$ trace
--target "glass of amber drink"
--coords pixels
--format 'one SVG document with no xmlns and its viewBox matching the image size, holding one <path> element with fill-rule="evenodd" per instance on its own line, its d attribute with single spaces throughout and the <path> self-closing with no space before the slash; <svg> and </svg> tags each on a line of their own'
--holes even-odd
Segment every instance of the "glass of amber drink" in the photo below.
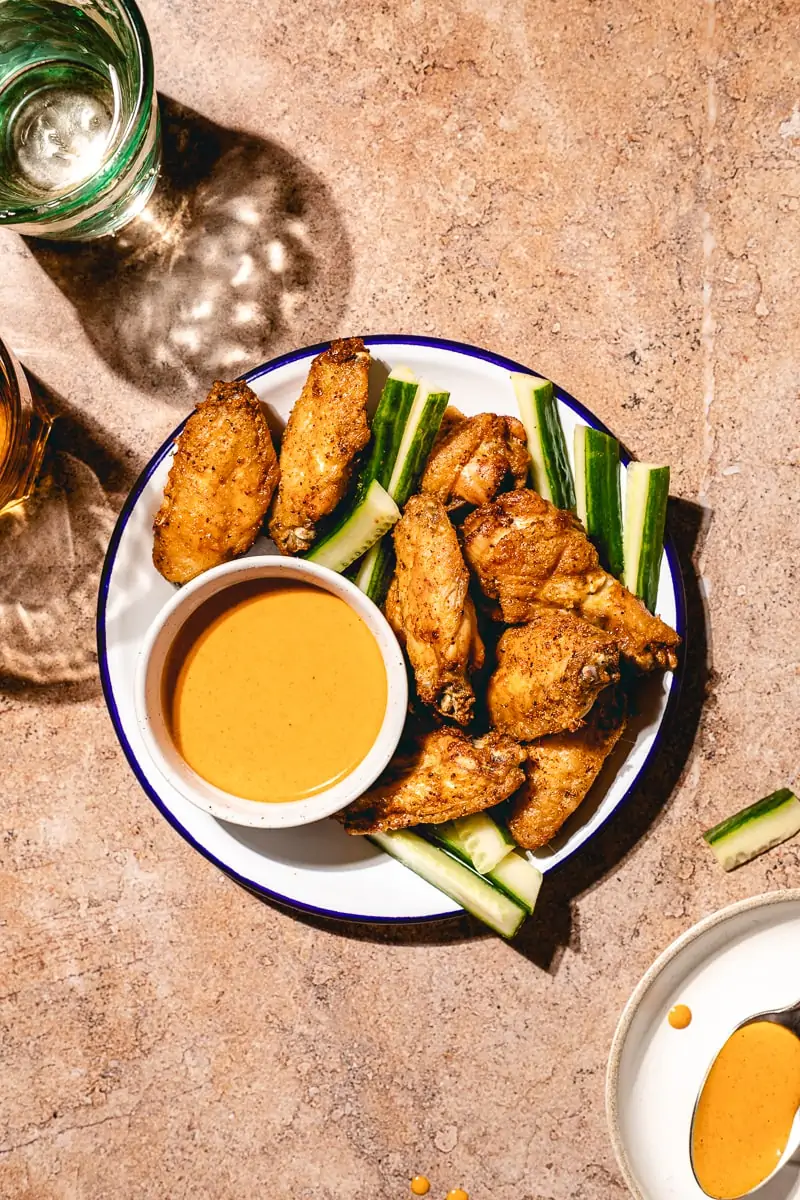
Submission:
<svg viewBox="0 0 800 1200">
<path fill-rule="evenodd" d="M 30 495 L 40 468 L 46 444 L 52 424 L 52 418 L 33 394 L 21 365 L 0 338 L 0 515 L 21 504 Z"/>
</svg>

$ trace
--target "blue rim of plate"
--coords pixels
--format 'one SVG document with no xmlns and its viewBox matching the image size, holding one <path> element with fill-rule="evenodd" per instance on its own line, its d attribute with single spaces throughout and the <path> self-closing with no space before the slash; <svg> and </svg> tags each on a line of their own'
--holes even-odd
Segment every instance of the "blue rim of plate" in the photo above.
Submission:
<svg viewBox="0 0 800 1200">
<path fill-rule="evenodd" d="M 463 915 L 464 909 L 421 917 L 390 917 L 340 912 L 305 903 L 271 890 L 230 868 L 194 838 L 164 803 L 144 773 L 124 732 L 113 692 L 108 665 L 106 635 L 106 609 L 111 576 L 120 542 L 132 512 L 151 477 L 169 451 L 191 414 L 187 414 L 157 450 L 142 471 L 123 505 L 110 539 L 100 579 L 96 620 L 96 632 L 99 670 L 104 697 L 116 736 L 131 769 L 141 788 L 166 820 L 194 849 L 226 875 L 253 893 L 291 910 L 335 920 L 384 925 L 425 924 L 457 918 Z M 659 748 L 666 728 L 675 712 L 683 681 L 686 633 L 686 605 L 680 564 L 673 539 L 667 535 L 665 549 L 676 601 L 676 627 L 684 645 L 662 719 L 644 762 L 609 817 L 621 807 L 646 771 Z M 410 345 L 450 351 L 466 357 L 485 361 L 510 372 L 537 374 L 531 368 L 493 352 L 453 340 L 409 335 L 373 335 L 362 337 L 365 345 Z M 323 351 L 331 344 L 325 341 L 274 358 L 239 377 L 243 382 L 252 383 L 282 367 Z M 555 396 L 591 427 L 607 433 L 612 432 L 578 401 L 554 383 Z M 630 453 L 621 445 L 620 457 L 624 466 L 631 461 Z"/>
</svg>

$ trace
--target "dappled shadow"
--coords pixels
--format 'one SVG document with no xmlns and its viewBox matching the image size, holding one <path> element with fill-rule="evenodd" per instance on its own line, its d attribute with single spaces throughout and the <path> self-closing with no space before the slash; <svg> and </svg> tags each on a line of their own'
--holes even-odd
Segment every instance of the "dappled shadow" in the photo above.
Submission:
<svg viewBox="0 0 800 1200">
<path fill-rule="evenodd" d="M 28 239 L 32 254 L 74 305 L 95 348 L 113 369 L 142 388 L 184 408 L 216 378 L 231 378 L 278 352 L 329 336 L 340 316 L 351 282 L 350 254 L 346 233 L 325 185 L 302 163 L 276 143 L 223 127 L 162 96 L 163 166 L 158 185 L 144 212 L 114 237 L 87 243 L 64 244 Z"/>
<path fill-rule="evenodd" d="M 70 408 L 29 374 L 28 379 L 49 411 L 56 417 L 37 486 L 26 504 L 0 517 L 0 689 L 17 694 L 33 691 L 42 701 L 82 700 L 99 692 L 94 623 L 98 583 L 106 548 L 123 496 L 133 481 L 136 467 L 132 456 L 107 433 Z"/>
</svg>

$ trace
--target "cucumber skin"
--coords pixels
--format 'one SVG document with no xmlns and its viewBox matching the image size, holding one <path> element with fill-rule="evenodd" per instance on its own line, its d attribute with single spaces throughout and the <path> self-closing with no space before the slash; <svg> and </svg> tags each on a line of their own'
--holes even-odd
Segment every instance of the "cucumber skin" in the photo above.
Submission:
<svg viewBox="0 0 800 1200">
<path fill-rule="evenodd" d="M 419 425 L 425 424 L 424 432 L 418 434 L 412 442 L 409 455 L 395 487 L 389 493 L 401 509 L 418 486 L 451 395 L 444 393 L 429 393 Z M 383 607 L 394 570 L 395 560 L 391 539 L 387 535 L 382 538 L 377 548 L 375 559 L 368 579 L 359 580 L 359 585 L 368 597 L 379 607 Z M 402 429 L 398 438 L 398 451 L 402 438 Z"/>
<path fill-rule="evenodd" d="M 800 802 L 789 788 L 781 788 L 719 823 L 703 834 L 704 839 L 711 847 L 761 818 L 776 812 L 785 806 Z"/>
<path fill-rule="evenodd" d="M 466 911 L 508 940 L 514 937 L 528 915 L 525 908 L 481 876 L 452 854 L 432 844 L 424 838 L 410 830 L 400 830 L 393 833 L 380 833 L 366 835 L 375 845 L 444 893 L 464 907 Z M 453 887 L 452 893 L 439 882 L 435 882 L 422 872 L 411 866 L 402 858 L 402 844 L 412 838 L 411 846 L 413 851 L 416 843 L 420 843 L 433 855 L 440 855 L 452 865 L 447 869 L 453 869 L 456 879 L 461 876 L 463 888 Z M 504 907 L 509 918 L 509 926 L 502 928 L 468 905 L 469 897 L 464 894 L 463 887 L 472 890 L 479 896 L 482 891 L 489 901 Z M 394 843 L 399 848 L 395 854 L 389 847 Z M 512 929 L 510 922 L 512 918 L 516 921 Z"/>
<path fill-rule="evenodd" d="M 401 510 L 411 495 L 417 488 L 441 424 L 442 419 L 450 398 L 450 392 L 429 393 L 420 422 L 420 428 L 413 439 L 408 457 L 396 485 L 390 493 Z"/>
<path fill-rule="evenodd" d="M 386 381 L 372 423 L 372 444 L 369 456 L 359 477 L 357 488 L 358 499 L 363 497 L 372 479 L 376 479 L 386 489 L 389 482 L 405 424 L 418 389 L 419 384 L 397 379 L 390 375 Z"/>
<path fill-rule="evenodd" d="M 649 487 L 637 576 L 637 594 L 642 599 L 649 611 L 654 612 L 656 608 L 666 521 L 670 471 L 669 467 L 656 468 L 651 474 L 650 481 L 660 485 L 656 489 Z"/>
<path fill-rule="evenodd" d="M 552 382 L 538 377 L 520 374 L 512 377 L 520 410 L 529 440 L 534 436 L 529 428 L 516 380 L 529 391 L 523 403 L 531 405 L 531 412 L 536 428 L 536 438 L 542 456 L 551 501 L 556 507 L 575 511 L 576 501 L 573 479 Z M 536 457 L 532 452 L 530 473 L 532 485 L 536 488 Z"/>
<path fill-rule="evenodd" d="M 616 578 L 622 577 L 624 567 L 619 461 L 619 444 L 617 440 L 602 431 L 585 426 L 582 435 L 585 439 L 585 461 L 586 519 L 587 533 L 597 545 L 605 565 Z"/>
<path fill-rule="evenodd" d="M 657 467 L 649 464 L 631 463 L 627 469 L 626 504 L 623 583 L 654 613 L 656 608 L 663 550 L 670 477 L 670 468 L 666 466 Z M 641 520 L 642 527 L 639 542 L 635 546 L 635 554 L 629 551 L 629 535 L 635 520 L 634 511 Z M 639 499 L 638 495 L 643 489 L 645 498 Z M 631 503 L 636 496 L 636 504 Z"/>
</svg>

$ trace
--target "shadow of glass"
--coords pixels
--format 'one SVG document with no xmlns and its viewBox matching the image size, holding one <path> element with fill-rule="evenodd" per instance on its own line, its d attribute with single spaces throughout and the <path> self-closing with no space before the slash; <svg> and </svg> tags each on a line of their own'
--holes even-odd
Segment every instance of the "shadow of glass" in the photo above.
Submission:
<svg viewBox="0 0 800 1200">
<path fill-rule="evenodd" d="M 40 691 L 55 684 L 52 699 L 82 699 L 98 691 L 94 617 L 99 579 L 107 544 L 124 495 L 134 479 L 134 464 L 130 455 L 108 435 L 71 410 L 29 373 L 28 378 L 55 419 L 38 484 L 31 498 L 18 509 L 0 517 L 0 689 L 17 692 L 32 684 Z M 83 685 L 66 689 L 64 684 Z"/>
<path fill-rule="evenodd" d="M 275 353 L 324 338 L 336 325 L 350 287 L 351 271 L 348 238 L 326 186 L 300 161 L 274 143 L 215 124 L 166 97 L 160 97 L 163 131 L 163 167 L 159 183 L 144 212 L 115 237 L 84 244 L 64 244 L 28 239 L 34 257 L 74 305 L 93 345 L 114 370 L 149 392 L 184 407 L 216 378 L 231 378 Z"/>
</svg>

